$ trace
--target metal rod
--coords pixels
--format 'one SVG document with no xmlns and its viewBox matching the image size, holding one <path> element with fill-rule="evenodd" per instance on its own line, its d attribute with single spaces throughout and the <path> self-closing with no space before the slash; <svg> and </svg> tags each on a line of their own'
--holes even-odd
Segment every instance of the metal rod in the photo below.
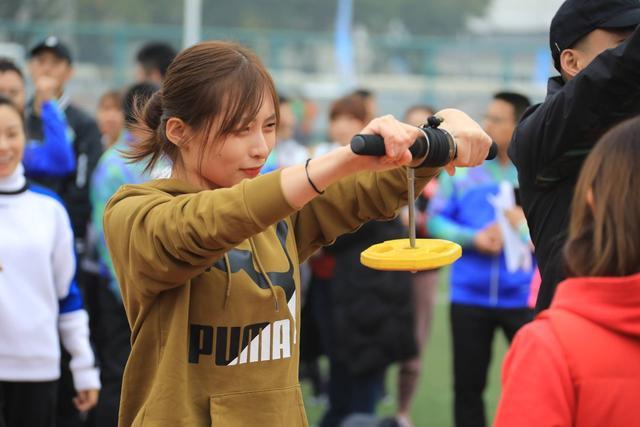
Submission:
<svg viewBox="0 0 640 427">
<path fill-rule="evenodd" d="M 415 215 L 415 170 L 411 167 L 407 167 L 408 202 L 409 226 L 409 232 L 410 246 L 413 250 L 416 246 L 416 238 Z"/>
</svg>

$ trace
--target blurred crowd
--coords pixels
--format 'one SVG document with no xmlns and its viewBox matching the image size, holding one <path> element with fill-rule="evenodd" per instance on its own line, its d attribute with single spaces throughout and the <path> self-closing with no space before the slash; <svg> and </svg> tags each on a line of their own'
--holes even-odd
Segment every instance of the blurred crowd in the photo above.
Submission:
<svg viewBox="0 0 640 427">
<path fill-rule="evenodd" d="M 26 177 L 56 192 L 68 209 L 73 228 L 77 265 L 76 280 L 89 316 L 90 339 L 100 371 L 101 391 L 95 407 L 88 411 L 74 403 L 73 353 L 62 347 L 62 373 L 58 388 L 57 425 L 116 426 L 122 376 L 130 348 L 130 333 L 117 281 L 104 240 L 102 221 L 105 204 L 120 186 L 170 176 L 170 164 L 161 164 L 150 171 L 128 161 L 123 152 L 133 137 L 127 125 L 135 124 L 135 115 L 162 83 L 163 77 L 176 52 L 169 44 L 150 42 L 137 54 L 136 83 L 124 89 L 109 90 L 100 97 L 94 115 L 75 106 L 65 94 L 65 85 L 73 76 L 73 59 L 68 46 L 52 35 L 30 49 L 27 73 L 7 59 L 0 60 L 0 95 L 10 98 L 25 116 L 28 139 L 24 162 Z M 359 253 L 376 242 L 407 236 L 407 215 L 388 222 L 372 222 L 321 251 L 303 266 L 303 341 L 301 375 L 312 382 L 315 399 L 325 400 L 327 408 L 321 426 L 337 426 L 353 414 L 373 414 L 378 403 L 387 393 L 384 380 L 389 366 L 399 364 L 397 415 L 393 420 L 403 426 L 413 425 L 409 414 L 418 383 L 440 274 L 437 270 L 417 273 L 376 272 L 360 265 Z M 527 303 L 534 268 L 523 211 L 515 202 L 516 173 L 506 154 L 512 131 L 529 102 L 524 95 L 507 92 L 496 94 L 487 106 L 484 127 L 501 148 L 498 159 L 454 178 L 446 176 L 427 187 L 416 203 L 418 218 L 416 225 L 419 237 L 438 237 L 457 241 L 465 247 L 465 257 L 451 273 L 452 328 L 455 353 L 456 411 L 471 417 L 484 417 L 482 398 L 494 331 L 501 327 L 509 339 L 533 315 Z M 350 143 L 351 138 L 379 113 L 374 90 L 360 88 L 332 102 L 327 112 L 328 124 L 325 141 L 312 140 L 313 123 L 321 113 L 312 101 L 279 94 L 280 119 L 277 131 L 277 145 L 268 158 L 262 173 L 296 164 Z M 522 267 L 508 270 L 503 249 L 503 231 L 519 236 L 528 254 Z M 437 111 L 432 105 L 409 105 L 403 120 L 418 127 Z M 482 198 L 499 188 L 505 193 L 507 225 L 502 231 L 496 218 L 496 207 Z M 473 214 L 477 233 L 465 232 L 454 212 L 460 209 L 456 204 L 471 196 L 478 202 L 463 205 Z M 330 369 L 320 369 L 319 357 L 327 356 Z M 26 96 L 27 78 L 33 82 L 34 94 Z M 478 278 L 477 271 L 487 271 L 486 277 Z"/>
</svg>

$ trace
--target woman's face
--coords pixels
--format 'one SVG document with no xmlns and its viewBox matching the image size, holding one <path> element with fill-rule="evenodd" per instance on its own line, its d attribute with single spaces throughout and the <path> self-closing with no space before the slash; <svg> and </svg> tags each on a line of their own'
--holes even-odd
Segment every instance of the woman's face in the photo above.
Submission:
<svg viewBox="0 0 640 427">
<path fill-rule="evenodd" d="M 259 173 L 276 142 L 276 115 L 274 102 L 270 94 L 266 92 L 260 110 L 246 128 L 236 133 L 225 136 L 222 140 L 207 143 L 208 147 L 203 152 L 200 148 L 204 137 L 196 137 L 181 149 L 181 167 L 177 174 L 181 178 L 197 185 L 211 189 L 231 187 L 244 179 L 256 177 Z M 204 158 L 200 161 L 202 154 Z"/>
<path fill-rule="evenodd" d="M 354 117 L 346 115 L 341 115 L 332 119 L 329 124 L 329 136 L 332 142 L 334 142 L 344 146 L 350 144 L 351 139 L 363 129 L 366 123 L 364 123 Z"/>
<path fill-rule="evenodd" d="M 114 142 L 117 139 L 124 127 L 124 114 L 120 106 L 113 98 L 105 98 L 99 105 L 97 110 L 96 117 L 99 129 L 103 135 L 106 135 L 110 142 Z"/>
<path fill-rule="evenodd" d="M 21 161 L 23 156 L 25 141 L 25 134 L 22 120 L 18 112 L 12 108 L 6 105 L 0 105 L 0 178 L 4 178 L 10 176 L 15 170 Z"/>
</svg>

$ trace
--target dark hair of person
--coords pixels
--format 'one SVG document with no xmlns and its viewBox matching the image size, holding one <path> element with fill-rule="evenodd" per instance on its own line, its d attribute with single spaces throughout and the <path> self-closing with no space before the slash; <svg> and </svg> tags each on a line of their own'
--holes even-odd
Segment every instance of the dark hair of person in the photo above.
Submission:
<svg viewBox="0 0 640 427">
<path fill-rule="evenodd" d="M 110 102 L 118 108 L 122 110 L 122 98 L 123 100 L 122 92 L 114 89 L 115 90 L 109 90 L 101 95 L 98 102 L 98 107 L 107 102 Z"/>
<path fill-rule="evenodd" d="M 127 90 L 120 104 L 123 112 L 126 126 L 129 126 L 136 123 L 136 111 L 142 110 L 154 93 L 158 91 L 160 87 L 153 83 L 147 82 L 132 85 Z"/>
<path fill-rule="evenodd" d="M 501 100 L 508 103 L 512 105 L 514 109 L 514 118 L 516 122 L 518 122 L 527 109 L 531 106 L 531 100 L 526 96 L 518 93 L 512 92 L 499 92 L 494 95 L 493 99 L 497 100 Z"/>
<path fill-rule="evenodd" d="M 329 120 L 334 120 L 339 117 L 346 116 L 356 119 L 364 123 L 368 118 L 368 113 L 364 99 L 356 95 L 352 94 L 338 99 L 339 100 L 334 101 L 330 108 L 329 115 Z"/>
<path fill-rule="evenodd" d="M 166 121 L 172 117 L 179 118 L 199 136 L 203 137 L 200 146 L 200 166 L 205 156 L 205 150 L 217 141 L 246 127 L 254 120 L 262 105 L 265 95 L 273 102 L 277 123 L 279 123 L 279 113 L 278 98 L 272 78 L 255 53 L 239 44 L 219 41 L 205 41 L 183 50 L 170 65 L 160 90 L 151 97 L 142 111 L 138 109 L 134 114 L 136 123 L 130 127 L 138 140 L 125 155 L 133 161 L 147 161 L 146 169 L 151 170 L 163 155 L 175 164 L 181 161 L 178 146 L 169 141 L 166 134 Z"/>
<path fill-rule="evenodd" d="M 168 67 L 176 56 L 176 50 L 168 44 L 163 42 L 152 42 L 143 46 L 137 53 L 137 61 L 147 73 L 157 69 L 164 80 Z"/>
<path fill-rule="evenodd" d="M 374 97 L 374 93 L 370 90 L 365 88 L 359 88 L 355 90 L 354 90 L 352 94 L 353 95 L 360 97 L 366 100 L 367 99 Z"/>
<path fill-rule="evenodd" d="M 7 58 L 0 58 L 0 73 L 13 72 L 14 72 L 19 76 L 22 81 L 24 81 L 24 75 L 23 73 L 17 65 L 11 60 Z"/>
<path fill-rule="evenodd" d="M 640 272 L 640 172 L 640 165 L 640 116 L 617 125 L 602 137 L 587 158 L 581 170 L 572 203 L 569 236 L 564 248 L 564 262 L 569 276 L 625 276 Z"/>
</svg>

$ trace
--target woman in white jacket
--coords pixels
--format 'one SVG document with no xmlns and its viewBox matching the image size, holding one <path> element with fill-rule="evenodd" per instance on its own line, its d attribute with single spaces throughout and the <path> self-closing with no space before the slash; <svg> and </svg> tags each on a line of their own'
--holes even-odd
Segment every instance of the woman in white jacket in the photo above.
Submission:
<svg viewBox="0 0 640 427">
<path fill-rule="evenodd" d="M 60 374 L 60 340 L 72 357 L 70 365 L 77 394 L 73 402 L 80 411 L 87 411 L 96 404 L 100 387 L 99 376 L 89 342 L 88 316 L 83 308 L 80 294 L 74 280 L 75 264 L 72 229 L 65 208 L 52 192 L 27 184 L 21 163 L 25 144 L 25 136 L 23 119 L 18 109 L 7 99 L 0 96 L 0 426 L 50 426 L 54 424 L 58 378 Z"/>
</svg>

